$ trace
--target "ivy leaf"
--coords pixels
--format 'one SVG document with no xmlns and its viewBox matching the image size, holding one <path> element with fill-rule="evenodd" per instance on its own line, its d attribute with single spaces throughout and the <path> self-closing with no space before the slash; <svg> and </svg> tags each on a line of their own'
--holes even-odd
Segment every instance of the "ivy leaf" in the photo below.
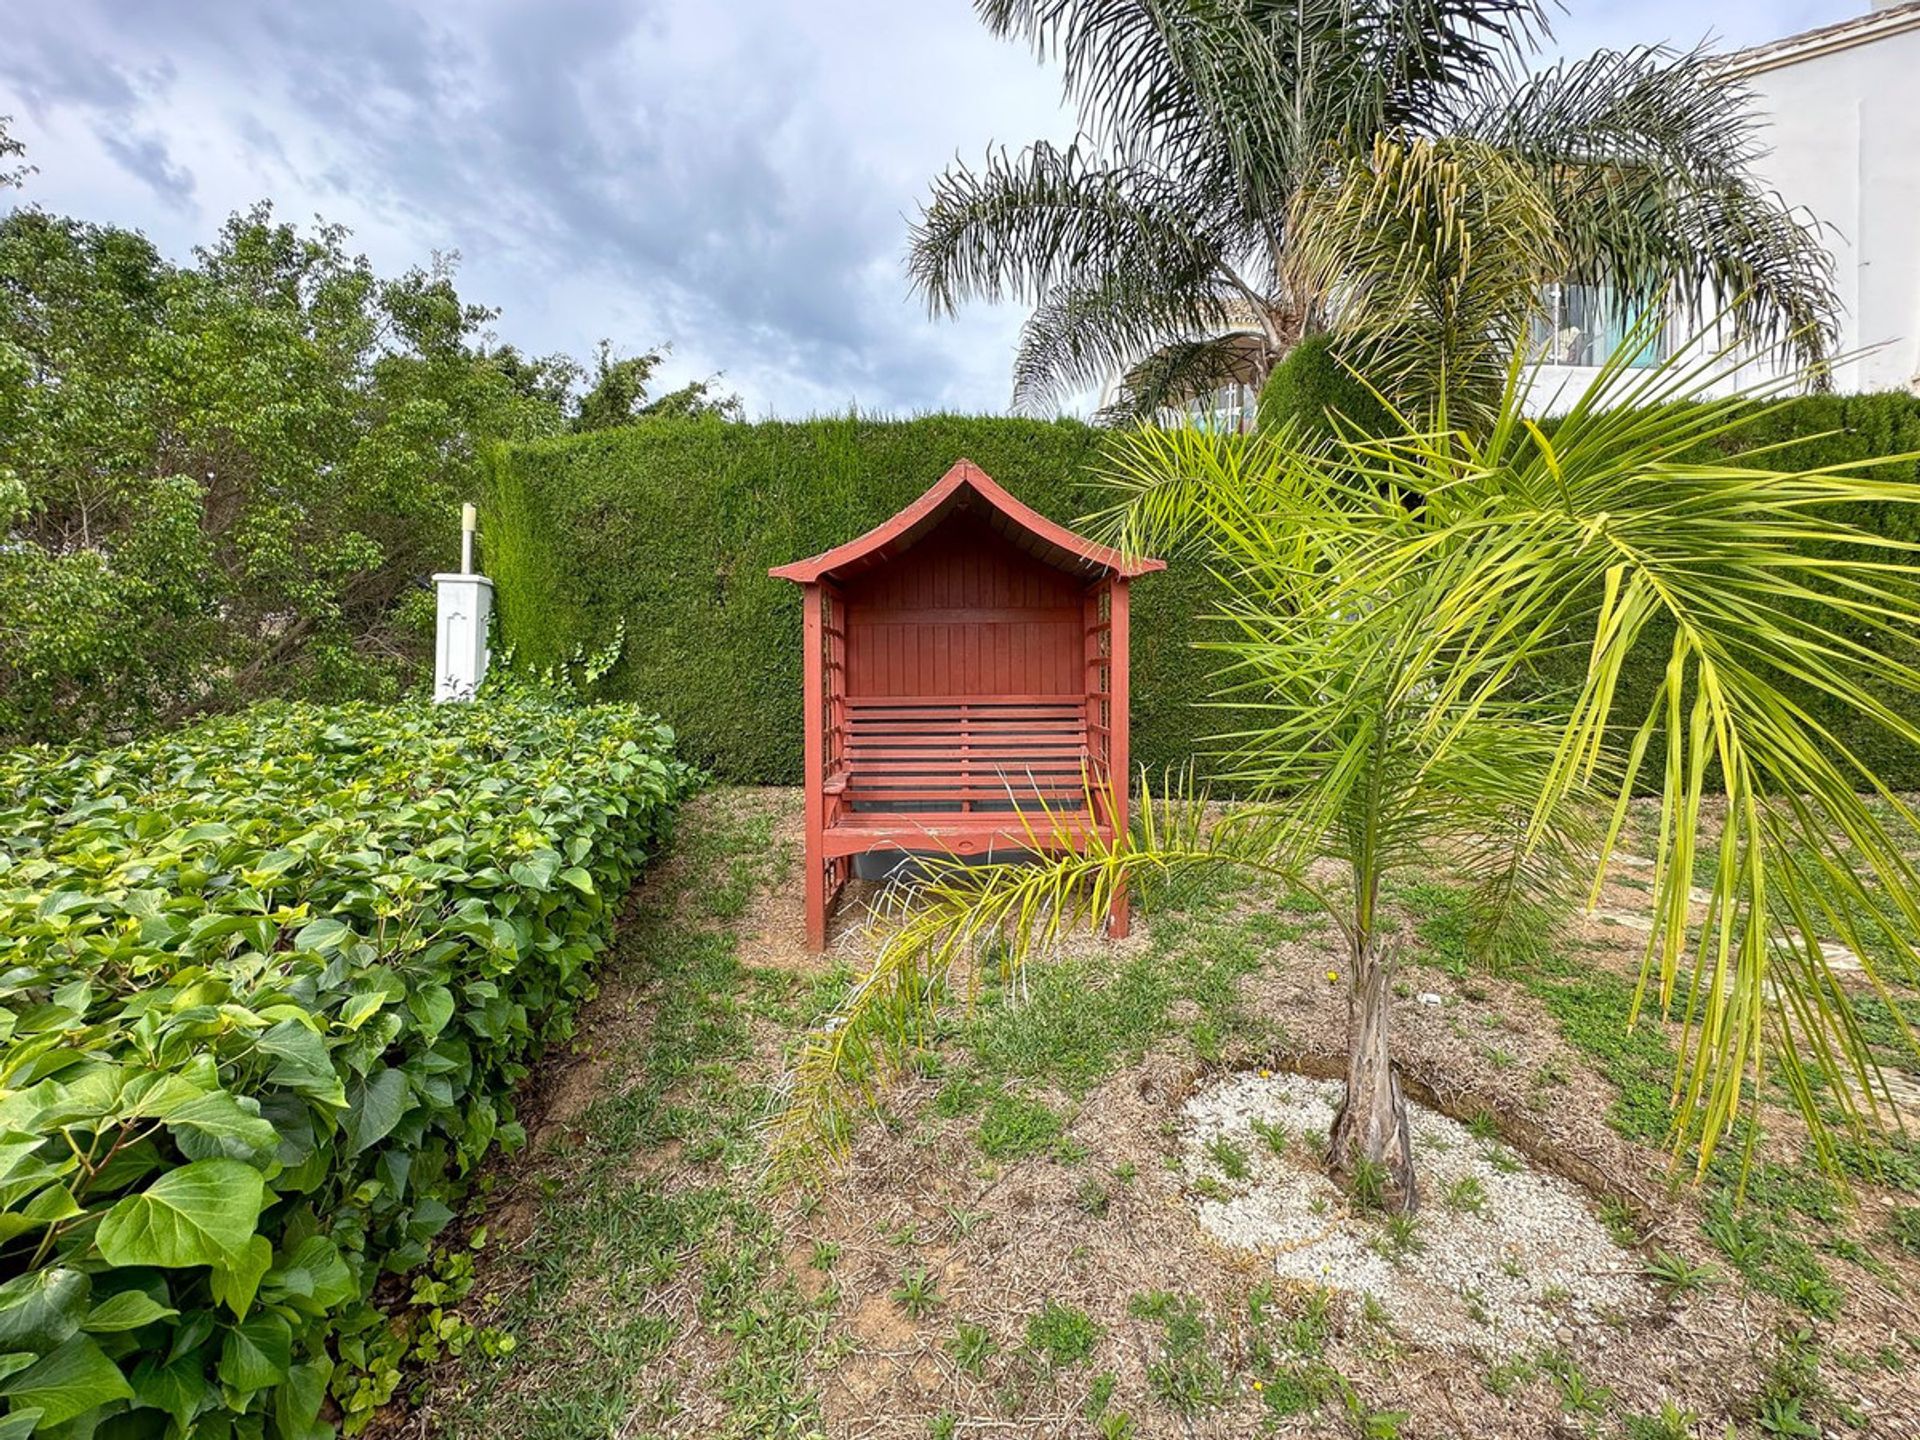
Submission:
<svg viewBox="0 0 1920 1440">
<path fill-rule="evenodd" d="M 38 1192 L 20 1209 L 0 1213 L 0 1244 L 30 1231 L 42 1229 L 80 1214 L 81 1209 L 64 1185 L 54 1184 Z"/>
<path fill-rule="evenodd" d="M 249 1245 L 265 1195 L 261 1173 L 238 1161 L 215 1159 L 198 1161 L 166 1173 L 144 1191 L 124 1197 L 109 1210 L 98 1226 L 95 1243 L 108 1262 L 117 1266 L 149 1265 L 172 1268 L 225 1262 Z"/>
<path fill-rule="evenodd" d="M 408 1006 L 423 1034 L 431 1038 L 443 1031 L 454 1015 L 455 1003 L 452 995 L 445 985 L 430 985 L 411 993 L 408 998 Z"/>
<path fill-rule="evenodd" d="M 25 1351 L 43 1354 L 57 1347 L 77 1332 L 86 1313 L 91 1287 L 89 1276 L 74 1269 L 56 1266 L 22 1275 L 0 1287 L 0 1352 Z"/>
<path fill-rule="evenodd" d="M 349 996 L 340 1013 L 340 1022 L 347 1030 L 357 1030 L 369 1018 L 380 1011 L 386 1003 L 388 997 L 383 989 L 373 988 L 358 991 Z"/>
<path fill-rule="evenodd" d="M 267 1077 L 268 1084 L 281 1085 L 329 1103 L 344 1105 L 345 1101 L 338 1075 L 334 1068 L 322 1037 L 300 1020 L 287 1019 L 273 1026 L 258 1039 L 258 1049 L 279 1061 Z"/>
<path fill-rule="evenodd" d="M 294 942 L 297 949 L 320 952 L 339 949 L 353 940 L 355 934 L 350 927 L 342 921 L 328 917 L 323 917 L 310 922 L 297 932 Z"/>
<path fill-rule="evenodd" d="M 409 1100 L 409 1089 L 405 1075 L 399 1070 L 383 1066 L 362 1080 L 357 1080 L 348 1092 L 349 1108 L 344 1124 L 351 1154 L 358 1154 L 390 1134 L 404 1114 Z"/>
<path fill-rule="evenodd" d="M 314 1361 L 292 1366 L 287 1381 L 274 1391 L 274 1417 L 280 1435 L 287 1440 L 329 1440 L 334 1433 L 333 1427 L 320 1424 L 318 1419 L 332 1370 L 332 1362 L 323 1354 Z"/>
<path fill-rule="evenodd" d="M 178 1315 L 178 1310 L 160 1304 L 142 1290 L 133 1289 L 111 1296 L 99 1303 L 88 1313 L 82 1327 L 87 1332 L 97 1334 L 123 1332 Z"/>
<path fill-rule="evenodd" d="M 217 1141 L 231 1141 L 244 1152 L 257 1152 L 277 1145 L 279 1137 L 271 1123 L 244 1108 L 233 1095 L 225 1091 L 213 1091 L 172 1107 L 163 1118 L 168 1127 L 176 1133 L 190 1131 Z"/>
<path fill-rule="evenodd" d="M 218 1376 L 223 1383 L 237 1392 L 247 1393 L 271 1387 L 287 1378 L 291 1362 L 291 1332 L 287 1321 L 269 1311 L 235 1326 L 227 1332 L 218 1366 Z"/>
<path fill-rule="evenodd" d="M 244 1319 L 258 1289 L 262 1277 L 272 1265 L 273 1246 L 266 1236 L 255 1234 L 238 1254 L 226 1261 L 215 1263 L 211 1270 L 210 1285 L 214 1299 L 228 1306 L 238 1319 Z"/>
<path fill-rule="evenodd" d="M 300 1309 L 323 1312 L 344 1303 L 355 1294 L 355 1284 L 351 1273 L 333 1241 L 324 1236 L 311 1236 L 269 1273 L 264 1282 L 270 1298 L 292 1302 Z"/>
<path fill-rule="evenodd" d="M 576 865 L 567 868 L 560 873 L 559 879 L 581 893 L 589 896 L 597 893 L 590 873 L 585 869 Z"/>
<path fill-rule="evenodd" d="M 560 855 L 550 850 L 541 850 L 527 860 L 513 863 L 509 868 L 509 875 L 516 883 L 533 890 L 543 892 L 549 889 L 560 864 Z"/>
<path fill-rule="evenodd" d="M 193 1419 L 214 1400 L 214 1389 L 204 1373 L 204 1355 L 196 1351 L 172 1359 L 163 1365 L 156 1356 L 145 1358 L 135 1369 L 132 1381 L 137 1401 L 141 1406 L 160 1410 L 173 1418 L 182 1433 L 191 1434 Z"/>
<path fill-rule="evenodd" d="M 110 1401 L 133 1398 L 134 1392 L 119 1369 L 90 1338 L 77 1334 L 27 1369 L 0 1385 L 0 1389 L 16 1410 L 38 1408 L 40 1429 L 56 1426 Z"/>
</svg>

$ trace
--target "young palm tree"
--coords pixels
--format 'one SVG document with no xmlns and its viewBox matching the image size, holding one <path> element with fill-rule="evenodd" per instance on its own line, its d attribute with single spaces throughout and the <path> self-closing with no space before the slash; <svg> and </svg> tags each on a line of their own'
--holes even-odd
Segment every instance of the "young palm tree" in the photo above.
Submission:
<svg viewBox="0 0 1920 1440">
<path fill-rule="evenodd" d="M 1507 212 L 1518 175 L 1551 222 L 1524 294 L 1553 279 L 1609 285 L 1628 308 L 1671 295 L 1691 314 L 1729 312 L 1752 343 L 1809 366 L 1823 359 L 1835 308 L 1827 258 L 1806 221 L 1751 179 L 1756 126 L 1748 92 L 1702 52 L 1608 51 L 1528 77 L 1521 66 L 1547 31 L 1544 0 L 976 0 L 986 25 L 1059 61 L 1085 132 L 1070 145 L 994 151 L 980 170 L 957 166 L 936 180 L 911 237 L 910 274 L 936 314 L 973 299 L 1019 299 L 1033 305 L 1015 365 L 1015 403 L 1041 409 L 1123 372 L 1127 380 L 1110 416 L 1139 417 L 1233 379 L 1257 383 L 1296 340 L 1344 317 L 1334 272 L 1294 256 L 1303 198 L 1351 189 L 1353 175 L 1388 164 L 1376 147 L 1479 147 L 1499 153 L 1501 169 L 1468 168 L 1457 179 L 1493 187 L 1473 205 Z M 1511 354 L 1526 318 L 1509 307 L 1493 317 L 1499 354 Z"/>
<path fill-rule="evenodd" d="M 840 1144 L 854 1103 L 886 1082 L 961 980 L 977 983 L 983 953 L 1011 976 L 1069 926 L 1094 920 L 1126 879 L 1227 864 L 1285 877 L 1317 897 L 1341 935 L 1349 1012 L 1347 1088 L 1328 1154 L 1334 1172 L 1383 1164 L 1410 1206 L 1416 1186 L 1388 1024 L 1400 934 L 1380 902 L 1392 877 L 1444 862 L 1478 877 L 1484 919 L 1496 929 L 1515 902 L 1564 884 L 1571 864 L 1604 870 L 1635 792 L 1660 795 L 1651 933 L 1638 995 L 1682 1023 L 1673 1141 L 1709 1162 L 1763 1068 L 1776 1065 L 1824 1147 L 1816 1088 L 1857 1124 L 1874 1116 L 1885 1086 L 1815 935 L 1837 936 L 1862 957 L 1868 982 L 1886 993 L 1862 929 L 1885 931 L 1897 978 L 1919 980 L 1914 816 L 1842 733 L 1814 718 L 1806 698 L 1913 746 L 1920 673 L 1904 660 L 1920 621 L 1912 548 L 1849 524 L 1852 506 L 1920 503 L 1914 487 L 1833 471 L 1796 472 L 1690 459 L 1756 417 L 1749 401 L 1680 404 L 1703 377 L 1673 361 L 1645 372 L 1629 365 L 1644 328 L 1550 437 L 1521 415 L 1518 365 L 1483 440 L 1441 430 L 1301 448 L 1286 434 L 1249 439 L 1143 428 L 1114 440 L 1115 527 L 1127 546 L 1183 537 L 1209 554 L 1229 591 L 1219 696 L 1262 717 L 1229 740 L 1220 778 L 1249 798 L 1211 825 L 1191 800 L 1148 801 L 1137 834 L 1032 866 L 945 869 L 914 901 L 839 1015 L 802 1048 L 776 1121 L 776 1152 L 790 1160 Z M 1700 841 L 1703 802 L 1718 788 L 1727 817 L 1716 839 Z M 1623 672 L 1655 651 L 1651 697 L 1622 687 Z M 1697 884 L 1711 893 L 1700 917 L 1689 895 Z M 1541 678 L 1557 670 L 1571 677 L 1557 693 Z"/>
</svg>

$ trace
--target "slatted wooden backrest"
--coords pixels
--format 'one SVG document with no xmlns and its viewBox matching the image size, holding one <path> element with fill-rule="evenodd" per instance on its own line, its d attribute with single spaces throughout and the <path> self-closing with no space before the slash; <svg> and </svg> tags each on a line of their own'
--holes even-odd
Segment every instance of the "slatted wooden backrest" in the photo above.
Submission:
<svg viewBox="0 0 1920 1440">
<path fill-rule="evenodd" d="M 904 810 L 949 812 L 1004 811 L 1019 807 L 1079 808 L 1085 795 L 1087 748 L 1086 706 L 1080 697 L 1038 695 L 849 697 L 845 798 L 857 810 Z"/>
</svg>

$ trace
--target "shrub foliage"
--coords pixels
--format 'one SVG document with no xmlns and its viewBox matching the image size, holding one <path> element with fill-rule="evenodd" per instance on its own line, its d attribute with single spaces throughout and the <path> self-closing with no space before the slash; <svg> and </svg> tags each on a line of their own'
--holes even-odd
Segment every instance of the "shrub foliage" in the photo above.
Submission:
<svg viewBox="0 0 1920 1440">
<path fill-rule="evenodd" d="M 671 731 L 625 706 L 567 708 L 512 696 L 480 707 L 265 707 L 131 747 L 87 755 L 28 750 L 0 756 L 0 1350 L 1 1436 L 88 1434 L 109 1416 L 113 1435 L 320 1437 L 361 1422 L 389 1395 L 408 1334 L 374 1307 L 376 1282 L 425 1261 L 475 1163 L 493 1146 L 520 1142 L 510 1095 L 540 1043 L 567 1033 L 618 900 L 694 777 L 671 753 Z"/>
</svg>

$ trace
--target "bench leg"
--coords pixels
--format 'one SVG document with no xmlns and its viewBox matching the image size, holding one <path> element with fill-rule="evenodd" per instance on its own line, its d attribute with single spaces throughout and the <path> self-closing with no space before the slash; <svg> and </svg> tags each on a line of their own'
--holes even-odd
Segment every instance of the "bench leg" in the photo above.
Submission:
<svg viewBox="0 0 1920 1440">
<path fill-rule="evenodd" d="M 1110 903 L 1107 931 L 1108 937 L 1115 940 L 1127 938 L 1130 932 L 1130 915 L 1126 883 L 1122 880 L 1115 888 Z"/>
<path fill-rule="evenodd" d="M 805 913 L 806 941 L 808 950 L 817 953 L 825 950 L 828 897 L 828 868 L 831 862 L 814 855 L 808 857 L 805 869 Z"/>
</svg>

